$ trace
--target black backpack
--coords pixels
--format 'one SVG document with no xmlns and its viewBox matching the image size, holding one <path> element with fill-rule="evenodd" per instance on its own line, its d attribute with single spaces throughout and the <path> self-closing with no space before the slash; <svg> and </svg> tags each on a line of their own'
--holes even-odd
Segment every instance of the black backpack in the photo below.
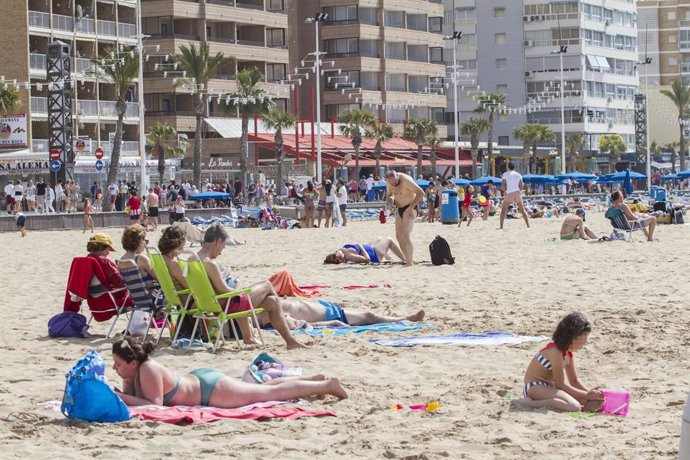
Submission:
<svg viewBox="0 0 690 460">
<path fill-rule="evenodd" d="M 454 258 L 451 253 L 450 247 L 448 243 L 444 238 L 440 236 L 436 236 L 436 238 L 430 243 L 429 247 L 431 259 L 433 265 L 454 264 Z"/>
<path fill-rule="evenodd" d="M 675 224 L 684 224 L 684 219 L 682 210 L 678 209 L 677 209 L 673 211 L 672 219 L 672 223 Z"/>
</svg>

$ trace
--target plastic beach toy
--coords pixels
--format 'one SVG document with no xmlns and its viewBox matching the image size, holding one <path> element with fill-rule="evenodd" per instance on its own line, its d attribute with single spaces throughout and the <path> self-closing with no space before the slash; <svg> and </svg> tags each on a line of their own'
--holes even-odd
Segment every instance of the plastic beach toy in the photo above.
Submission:
<svg viewBox="0 0 690 460">
<path fill-rule="evenodd" d="M 607 414 L 614 415 L 627 416 L 631 394 L 628 392 L 622 391 L 604 390 L 603 392 L 605 401 L 602 407 L 602 412 Z"/>
<path fill-rule="evenodd" d="M 407 405 L 407 409 L 412 410 L 423 411 L 428 412 L 432 412 L 440 409 L 441 405 L 439 401 L 433 401 L 426 404 L 416 404 L 408 406 Z M 393 410 L 400 410 L 405 409 L 405 406 L 399 404 L 395 404 L 388 407 Z"/>
</svg>

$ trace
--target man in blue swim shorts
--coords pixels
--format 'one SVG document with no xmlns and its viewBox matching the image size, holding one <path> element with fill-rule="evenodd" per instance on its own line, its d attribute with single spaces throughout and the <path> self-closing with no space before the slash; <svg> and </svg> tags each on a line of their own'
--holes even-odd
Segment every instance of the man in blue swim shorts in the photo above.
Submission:
<svg viewBox="0 0 690 460">
<path fill-rule="evenodd" d="M 407 321 L 418 322 L 423 320 L 425 315 L 424 310 L 420 310 L 416 313 L 408 316 L 396 315 L 380 315 L 369 311 L 365 312 L 342 308 L 342 307 L 324 299 L 309 299 L 293 297 L 281 298 L 281 306 L 287 320 L 288 326 L 293 330 L 296 326 L 296 322 L 302 320 L 314 326 L 340 327 L 349 325 L 354 326 L 359 326 L 391 322 Z M 261 314 L 259 318 L 262 323 L 268 323 L 268 318 Z"/>
</svg>

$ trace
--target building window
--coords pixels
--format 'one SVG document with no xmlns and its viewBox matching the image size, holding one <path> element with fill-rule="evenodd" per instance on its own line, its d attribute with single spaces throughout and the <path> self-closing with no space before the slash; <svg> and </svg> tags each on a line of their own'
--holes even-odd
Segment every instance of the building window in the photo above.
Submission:
<svg viewBox="0 0 690 460">
<path fill-rule="evenodd" d="M 331 90 L 340 90 L 350 88 L 355 88 L 360 86 L 359 81 L 359 71 L 355 70 L 351 71 L 343 71 L 339 74 L 334 71 L 325 72 L 326 82 L 326 89 Z"/>
<path fill-rule="evenodd" d="M 473 22 L 475 18 L 475 8 L 455 8 L 455 20 L 462 22 Z"/>
<path fill-rule="evenodd" d="M 667 14 L 667 19 L 670 21 L 675 21 L 676 19 L 676 12 L 674 11 L 669 11 Z"/>
<path fill-rule="evenodd" d="M 282 11 L 285 9 L 284 6 L 284 0 L 267 0 L 266 3 L 266 10 L 269 11 L 273 12 L 278 11 Z"/>
<path fill-rule="evenodd" d="M 677 42 L 677 36 L 674 34 L 668 36 L 668 43 L 673 44 Z"/>
<path fill-rule="evenodd" d="M 337 39 L 325 40 L 325 50 L 329 55 L 338 56 L 352 56 L 357 55 L 359 51 L 358 42 L 358 38 L 345 38 L 343 39 Z"/>
<path fill-rule="evenodd" d="M 266 82 L 274 82 L 283 80 L 285 78 L 286 68 L 286 64 L 267 64 L 266 71 Z"/>
<path fill-rule="evenodd" d="M 677 58 L 675 57 L 669 57 L 668 60 L 668 65 L 671 66 L 676 66 L 677 64 Z"/>
<path fill-rule="evenodd" d="M 435 63 L 442 63 L 443 61 L 443 48 L 441 47 L 432 47 L 430 48 L 429 49 L 429 58 L 430 62 Z"/>
<path fill-rule="evenodd" d="M 496 59 L 496 69 L 501 70 L 502 70 L 506 69 L 507 65 L 507 59 L 505 58 L 498 58 L 500 59 Z"/>
<path fill-rule="evenodd" d="M 506 42 L 506 34 L 504 33 L 496 33 L 495 36 L 495 44 L 505 44 Z"/>
<path fill-rule="evenodd" d="M 405 26 L 405 11 L 390 11 L 386 10 L 384 13 L 384 25 L 389 27 L 404 28 Z"/>
<path fill-rule="evenodd" d="M 429 23 L 428 30 L 428 31 L 434 33 L 441 33 L 442 31 L 442 26 L 443 18 L 439 17 L 431 17 L 427 19 Z"/>
<path fill-rule="evenodd" d="M 496 7 L 498 8 L 494 8 L 494 17 L 498 18 L 502 18 L 505 17 L 505 8 L 503 7 Z"/>
<path fill-rule="evenodd" d="M 502 94 L 504 95 L 508 93 L 508 85 L 506 84 L 497 84 L 496 87 L 496 91 L 498 94 Z"/>
<path fill-rule="evenodd" d="M 272 47 L 279 47 L 285 45 L 285 29 L 266 29 L 267 42 L 267 46 Z"/>
<path fill-rule="evenodd" d="M 506 146 L 509 145 L 509 136 L 498 136 L 498 145 L 502 145 Z"/>
<path fill-rule="evenodd" d="M 328 14 L 327 22 L 330 24 L 343 24 L 358 23 L 358 13 L 356 5 L 348 5 L 350 6 L 345 6 L 327 7 L 322 10 Z"/>
</svg>

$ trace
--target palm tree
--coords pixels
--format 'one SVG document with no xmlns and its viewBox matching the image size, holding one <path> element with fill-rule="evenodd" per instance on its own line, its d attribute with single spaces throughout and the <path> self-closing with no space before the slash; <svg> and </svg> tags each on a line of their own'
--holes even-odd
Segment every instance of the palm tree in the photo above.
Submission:
<svg viewBox="0 0 690 460">
<path fill-rule="evenodd" d="M 435 136 L 438 132 L 438 127 L 434 122 L 428 119 L 419 119 L 417 120 L 411 120 L 405 128 L 403 136 L 407 139 L 415 142 L 418 148 L 417 163 L 417 174 L 422 175 L 423 147 L 429 138 Z"/>
<path fill-rule="evenodd" d="M 582 132 L 567 132 L 566 135 L 566 149 L 568 153 L 568 163 L 570 163 L 570 170 L 571 172 L 575 170 L 575 160 L 581 149 L 584 144 L 584 136 Z"/>
<path fill-rule="evenodd" d="M 671 152 L 671 162 L 672 166 L 671 169 L 673 174 L 677 173 L 676 172 L 675 163 L 677 157 L 676 150 L 678 147 L 678 142 L 673 142 L 665 144 L 661 147 L 661 151 L 666 152 Z"/>
<path fill-rule="evenodd" d="M 516 138 L 523 141 L 523 159 L 525 166 L 525 170 L 529 175 L 531 172 L 531 155 L 530 148 L 534 143 L 539 141 L 540 136 L 539 125 L 535 124 L 522 124 L 514 129 L 513 134 Z"/>
<path fill-rule="evenodd" d="M 478 106 L 475 110 L 475 113 L 488 113 L 487 142 L 488 164 L 488 170 L 487 175 L 491 175 L 493 173 L 492 169 L 493 151 L 493 131 L 494 117 L 496 116 L 500 117 L 506 114 L 505 109 L 500 108 L 506 101 L 505 95 L 496 93 L 488 93 L 480 97 Z"/>
<path fill-rule="evenodd" d="M 8 85 L 4 86 L 0 85 L 0 115 L 5 116 L 12 115 L 18 111 L 22 104 L 20 93 L 14 86 Z"/>
<path fill-rule="evenodd" d="M 616 171 L 616 164 L 620 159 L 621 155 L 627 150 L 627 147 L 620 135 L 614 134 L 610 135 L 605 135 L 601 136 L 600 141 L 599 149 L 601 153 L 609 153 L 609 172 L 612 173 Z"/>
<path fill-rule="evenodd" d="M 369 126 L 365 132 L 365 137 L 374 139 L 376 143 L 374 152 L 375 160 L 376 174 L 379 174 L 380 161 L 382 156 L 382 144 L 388 141 L 394 136 L 394 132 L 392 126 L 381 122 L 375 119 L 374 122 Z M 356 179 L 360 176 L 355 175 Z"/>
<path fill-rule="evenodd" d="M 479 140 L 482 133 L 488 129 L 489 125 L 488 120 L 481 118 L 470 117 L 466 122 L 462 123 L 460 129 L 462 135 L 470 137 L 471 154 L 473 163 L 472 172 L 472 179 L 476 179 L 476 165 L 478 158 L 478 152 Z M 490 171 L 486 174 L 489 175 Z"/>
<path fill-rule="evenodd" d="M 444 140 L 433 134 L 427 141 L 427 145 L 428 144 L 430 148 L 430 152 L 429 159 L 431 164 L 432 174 L 432 179 L 435 179 L 436 175 L 436 170 L 437 156 L 436 152 L 438 148 L 442 146 L 444 142 Z"/>
<path fill-rule="evenodd" d="M 127 108 L 127 104 L 125 98 L 128 92 L 133 87 L 133 82 L 138 76 L 138 57 L 132 52 L 133 48 L 124 49 L 112 48 L 105 51 L 105 56 L 101 59 L 95 59 L 92 61 L 98 72 L 105 74 L 107 80 L 112 81 L 115 92 L 116 102 L 115 106 L 117 115 L 116 129 L 111 151 L 109 168 L 107 178 L 107 184 L 114 183 L 117 178 L 123 133 L 123 121 Z M 108 211 L 111 205 L 108 200 L 105 200 L 105 205 Z M 101 65 L 102 60 L 107 60 L 107 65 Z M 143 100 L 138 102 L 142 104 Z"/>
<path fill-rule="evenodd" d="M 248 129 L 249 119 L 257 115 L 262 116 L 266 114 L 273 108 L 275 104 L 269 94 L 259 86 L 263 79 L 263 75 L 257 68 L 241 70 L 236 77 L 238 90 L 234 93 L 225 96 L 226 100 L 225 110 L 232 114 L 239 112 L 241 120 L 241 151 L 240 166 L 243 183 L 245 184 L 244 190 L 246 195 L 248 179 Z"/>
<path fill-rule="evenodd" d="M 687 111 L 690 107 L 690 85 L 680 78 L 672 83 L 671 90 L 661 90 L 661 94 L 666 96 L 672 100 L 678 110 L 679 132 L 679 143 L 680 167 L 681 171 L 685 171 L 685 151 L 684 128 L 685 130 L 684 122 Z"/>
<path fill-rule="evenodd" d="M 147 150 L 151 153 L 156 155 L 158 160 L 158 170 L 160 183 L 162 184 L 165 172 L 165 158 L 179 158 L 185 155 L 187 144 L 186 140 L 179 140 L 177 132 L 173 127 L 167 124 L 158 123 L 154 126 L 150 127 L 147 136 Z"/>
<path fill-rule="evenodd" d="M 202 126 L 203 118 L 206 114 L 207 108 L 207 91 L 209 81 L 214 78 L 223 67 L 235 58 L 227 57 L 221 52 L 212 57 L 210 56 L 208 44 L 203 41 L 198 48 L 194 44 L 180 46 L 180 54 L 175 56 L 175 60 L 186 73 L 186 79 L 180 79 L 180 84 L 184 84 L 190 78 L 193 82 L 196 99 L 194 108 L 196 120 L 194 143 L 193 174 L 193 183 L 199 186 L 201 177 Z"/>
<path fill-rule="evenodd" d="M 346 125 L 339 128 L 343 135 L 351 137 L 351 142 L 355 152 L 355 177 L 359 178 L 360 169 L 359 166 L 359 151 L 362 140 L 362 131 L 368 127 L 372 126 L 377 118 L 370 112 L 359 109 L 345 111 L 337 117 L 337 121 Z"/>
<path fill-rule="evenodd" d="M 284 143 L 282 133 L 283 129 L 289 129 L 295 127 L 296 121 L 296 117 L 291 113 L 278 110 L 274 108 L 263 116 L 262 123 L 268 130 L 275 130 L 274 139 L 277 167 L 277 175 L 276 182 L 278 187 L 282 187 L 284 176 L 283 168 L 284 156 L 283 147 Z"/>
</svg>

